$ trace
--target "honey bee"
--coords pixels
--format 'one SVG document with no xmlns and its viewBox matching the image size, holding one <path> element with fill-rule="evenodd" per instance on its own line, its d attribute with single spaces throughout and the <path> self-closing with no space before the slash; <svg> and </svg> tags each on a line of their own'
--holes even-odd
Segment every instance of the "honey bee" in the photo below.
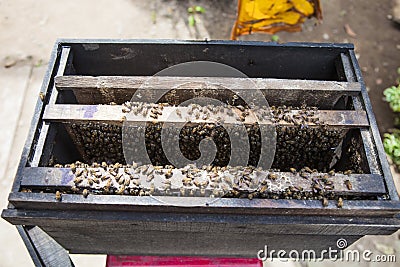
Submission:
<svg viewBox="0 0 400 267">
<path fill-rule="evenodd" d="M 206 189 L 205 188 L 201 188 L 200 190 L 200 194 L 201 196 L 205 196 L 206 192 Z"/>
<path fill-rule="evenodd" d="M 144 165 L 142 168 L 141 173 L 144 174 L 146 173 L 149 167 L 148 165 Z"/>
<path fill-rule="evenodd" d="M 127 186 L 129 186 L 130 182 L 130 178 L 128 176 L 126 177 L 125 178 L 124 185 Z"/>
<path fill-rule="evenodd" d="M 322 200 L 322 203 L 323 207 L 327 207 L 329 203 L 328 204 L 328 199 L 324 197 Z"/>
<path fill-rule="evenodd" d="M 112 180 L 113 179 L 109 178 L 108 179 L 105 186 L 103 187 L 107 188 L 110 188 L 112 184 Z"/>
<path fill-rule="evenodd" d="M 352 190 L 353 189 L 352 182 L 351 184 L 350 180 L 345 180 L 345 182 L 344 182 L 348 189 L 348 190 Z"/>
<path fill-rule="evenodd" d="M 125 186 L 123 184 L 116 192 L 116 194 L 120 194 L 119 195 L 123 194 L 125 190 Z"/>
<path fill-rule="evenodd" d="M 295 188 L 296 190 L 301 192 L 302 190 L 303 192 L 303 188 L 300 186 L 295 186 Z"/>
<path fill-rule="evenodd" d="M 154 175 L 152 174 L 151 174 L 147 176 L 146 182 L 150 182 L 154 179 Z"/>
<path fill-rule="evenodd" d="M 224 176 L 224 180 L 228 185 L 232 186 L 233 184 L 233 183 L 230 177 L 226 176 Z"/>
<path fill-rule="evenodd" d="M 323 188 L 326 190 L 334 190 L 334 186 L 332 185 L 327 185 Z"/>
<path fill-rule="evenodd" d="M 245 109 L 242 105 L 239 105 L 235 107 L 241 111 L 241 112 L 245 111 Z"/>
<path fill-rule="evenodd" d="M 104 181 L 108 179 L 112 179 L 111 178 L 109 174 L 105 175 L 103 175 L 101 176 L 101 180 Z"/>
<path fill-rule="evenodd" d="M 317 191 L 322 191 L 322 187 L 318 184 L 317 183 L 313 185 L 313 189 Z"/>
<path fill-rule="evenodd" d="M 83 178 L 81 177 L 75 177 L 73 181 L 75 185 L 76 184 L 80 184 L 83 180 Z"/>
<path fill-rule="evenodd" d="M 165 176 L 168 180 L 171 176 L 172 178 L 173 172 L 172 174 L 172 169 L 168 169 L 167 171 L 166 169 Z"/>
<path fill-rule="evenodd" d="M 187 177 L 185 178 L 184 179 L 183 177 L 182 182 L 185 186 L 190 185 L 191 185 L 192 181 L 192 179 Z"/>
<path fill-rule="evenodd" d="M 79 168 L 81 169 L 76 169 L 75 172 L 75 176 L 81 176 L 83 173 L 83 169 Z"/>
<path fill-rule="evenodd" d="M 56 191 L 55 198 L 57 201 L 61 201 L 62 199 L 62 195 L 60 191 Z"/>
<path fill-rule="evenodd" d="M 245 115 L 244 117 L 242 113 L 237 119 L 238 121 L 243 122 L 246 120 L 246 119 Z"/>
<path fill-rule="evenodd" d="M 201 183 L 199 181 L 195 181 L 193 182 L 195 186 L 200 188 L 201 187 Z"/>
<path fill-rule="evenodd" d="M 343 199 L 340 197 L 339 197 L 337 205 L 338 208 L 342 208 L 343 206 Z"/>
<path fill-rule="evenodd" d="M 296 172 L 298 171 L 294 168 L 291 168 L 289 169 L 291 173 L 292 172 L 294 174 L 298 173 Z"/>
<path fill-rule="evenodd" d="M 124 113 L 128 113 L 132 111 L 133 110 L 129 107 L 123 106 L 122 109 L 123 114 Z M 137 112 L 135 112 L 136 114 L 134 115 L 137 115 Z"/>
<path fill-rule="evenodd" d="M 335 175 L 335 171 L 333 170 L 332 170 L 328 172 L 329 175 L 334 176 Z"/>
<path fill-rule="evenodd" d="M 309 174 L 305 172 L 300 172 L 300 176 L 303 178 L 308 179 L 309 178 Z"/>
<path fill-rule="evenodd" d="M 268 187 L 267 185 L 263 185 L 260 189 L 259 191 L 261 194 L 267 191 Z"/>
<path fill-rule="evenodd" d="M 70 166 L 70 168 L 73 174 L 74 172 L 75 174 L 76 168 L 76 166 L 73 162 Z"/>
<path fill-rule="evenodd" d="M 181 187 L 180 190 L 180 196 L 185 196 L 186 192 L 186 189 L 183 187 Z"/>
<path fill-rule="evenodd" d="M 98 178 L 102 177 L 102 172 L 100 171 L 96 171 L 94 174 L 96 178 Z"/>
<path fill-rule="evenodd" d="M 313 173 L 313 169 L 312 171 L 309 167 L 304 167 L 304 171 L 309 173 Z"/>
<path fill-rule="evenodd" d="M 343 174 L 345 175 L 349 175 L 352 174 L 352 170 L 346 170 L 346 172 L 345 170 Z"/>
<path fill-rule="evenodd" d="M 276 180 L 278 178 L 276 174 L 274 173 L 269 173 L 268 176 L 268 178 L 272 180 Z"/>
<path fill-rule="evenodd" d="M 89 194 L 89 190 L 88 189 L 84 189 L 82 193 L 84 198 L 87 198 Z"/>
<path fill-rule="evenodd" d="M 193 197 L 195 194 L 196 190 L 194 188 L 189 191 L 189 196 Z"/>
<path fill-rule="evenodd" d="M 44 102 L 45 98 L 45 95 L 42 91 L 41 93 L 40 91 L 39 96 L 42 102 Z"/>
<path fill-rule="evenodd" d="M 118 180 L 118 184 L 122 185 L 125 181 L 125 179 L 122 175 Z"/>
<path fill-rule="evenodd" d="M 155 191 L 155 187 L 154 183 L 152 183 L 150 184 L 149 193 L 151 195 L 153 195 Z"/>
</svg>

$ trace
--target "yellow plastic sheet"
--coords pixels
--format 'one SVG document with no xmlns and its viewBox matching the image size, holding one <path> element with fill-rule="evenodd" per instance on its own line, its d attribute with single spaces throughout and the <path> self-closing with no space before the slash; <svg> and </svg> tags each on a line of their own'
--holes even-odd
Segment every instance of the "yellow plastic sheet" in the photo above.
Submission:
<svg viewBox="0 0 400 267">
<path fill-rule="evenodd" d="M 250 34 L 253 32 L 261 32 L 273 34 L 279 31 L 288 31 L 292 32 L 297 31 L 301 31 L 301 26 L 307 18 L 316 17 L 318 20 L 322 20 L 322 14 L 319 0 L 238 0 L 238 13 L 236 22 L 232 30 L 231 39 L 235 40 L 239 35 Z"/>
</svg>

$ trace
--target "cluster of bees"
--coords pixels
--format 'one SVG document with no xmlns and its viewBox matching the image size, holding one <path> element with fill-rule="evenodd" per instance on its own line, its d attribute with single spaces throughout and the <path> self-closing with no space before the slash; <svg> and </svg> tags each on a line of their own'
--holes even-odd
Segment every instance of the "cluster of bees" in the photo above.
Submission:
<svg viewBox="0 0 400 267">
<path fill-rule="evenodd" d="M 261 147 L 261 138 L 259 126 L 256 124 L 245 125 L 245 130 L 239 129 L 239 125 L 226 128 L 221 125 L 210 123 L 203 123 L 186 125 L 180 129 L 172 127 L 164 128 L 161 122 L 149 125 L 143 129 L 142 126 L 132 126 L 125 129 L 125 133 L 130 137 L 125 139 L 125 145 L 126 153 L 132 155 L 137 155 L 135 160 L 139 162 L 144 162 L 144 159 L 140 157 L 143 153 L 142 148 L 135 144 L 135 140 L 140 140 L 145 134 L 146 146 L 146 152 L 153 165 L 167 165 L 171 164 L 165 155 L 173 155 L 180 152 L 186 159 L 194 161 L 201 156 L 201 152 L 199 148 L 200 143 L 207 138 L 215 144 L 216 148 L 216 155 L 211 165 L 222 167 L 229 164 L 231 156 L 231 136 L 235 136 L 235 146 L 245 147 L 245 142 L 249 145 L 250 155 L 239 155 L 251 166 L 256 166 L 259 159 Z M 162 135 L 165 140 L 171 140 L 175 137 L 179 137 L 179 147 L 169 146 L 162 146 Z"/>
<path fill-rule="evenodd" d="M 87 123 L 71 123 L 70 131 L 77 148 L 80 149 L 85 161 L 90 162 L 100 162 L 104 161 L 109 163 L 116 162 L 123 162 L 124 158 L 122 146 L 121 131 L 121 126 L 102 123 L 89 122 Z"/>
<path fill-rule="evenodd" d="M 273 107 L 263 107 L 252 110 L 260 120 L 266 120 L 276 123 L 287 122 L 291 125 L 276 125 L 276 145 L 275 156 L 272 168 L 287 171 L 292 167 L 300 169 L 304 166 L 309 166 L 320 171 L 327 171 L 335 153 L 335 149 L 343 138 L 347 131 L 332 128 L 319 121 L 316 115 L 317 108 L 304 106 L 297 108 L 283 106 Z M 222 106 L 190 104 L 184 115 L 177 110 L 177 117 L 184 117 L 188 123 L 181 128 L 168 127 L 163 133 L 172 136 L 179 136 L 179 150 L 188 160 L 194 160 L 200 157 L 199 143 L 206 138 L 211 138 L 217 148 L 217 153 L 213 165 L 222 167 L 227 165 L 231 156 L 231 143 L 230 136 L 237 134 L 244 135 L 240 129 L 244 126 L 246 130 L 245 135 L 235 138 L 235 142 L 240 141 L 247 142 L 250 146 L 250 155 L 245 156 L 249 158 L 248 165 L 257 166 L 263 142 L 260 132 L 260 124 L 256 123 L 246 124 L 242 123 L 250 113 L 248 107 L 240 105 L 236 106 L 220 105 Z M 113 125 L 102 123 L 88 122 L 90 123 L 75 123 L 71 125 L 73 139 L 82 150 L 85 162 L 125 162 L 122 146 L 122 125 Z M 146 151 L 153 165 L 171 165 L 161 147 L 161 134 L 164 124 L 157 121 L 167 104 L 151 104 L 127 102 L 123 105 L 123 112 L 131 112 L 135 115 L 150 116 L 153 121 L 145 125 L 129 126 L 126 130 L 130 136 L 127 140 L 137 141 L 145 135 L 146 145 Z M 222 125 L 226 117 L 235 116 L 238 123 Z M 127 144 L 124 148 L 133 149 L 127 153 L 134 154 L 140 154 L 134 144 Z M 189 123 L 197 119 L 207 120 L 207 122 Z M 142 160 L 138 157 L 137 162 Z"/>
<path fill-rule="evenodd" d="M 151 119 L 144 125 L 131 125 L 124 130 L 132 144 L 127 144 L 128 154 L 136 155 L 135 162 L 142 162 L 140 152 L 134 142 L 144 137 L 146 152 L 151 161 L 151 165 L 126 164 L 122 144 L 122 125 L 95 122 L 71 124 L 70 133 L 73 139 L 81 150 L 85 163 L 78 162 L 71 164 L 55 166 L 71 168 L 75 176 L 72 192 L 82 194 L 86 197 L 90 194 L 115 194 L 141 196 L 155 195 L 219 197 L 289 199 L 308 199 L 321 200 L 324 207 L 328 205 L 328 199 L 336 199 L 338 207 L 342 207 L 342 198 L 334 195 L 334 173 L 329 172 L 330 164 L 335 155 L 335 149 L 343 139 L 347 131 L 327 126 L 317 116 L 317 108 L 304 106 L 297 108 L 284 106 L 256 108 L 252 110 L 243 105 L 232 106 L 228 105 L 219 106 L 190 104 L 184 110 L 176 108 L 174 116 L 187 122 L 180 128 L 169 127 L 163 130 L 163 122 L 158 121 L 169 104 L 150 104 L 126 102 L 122 108 L 122 112 Z M 182 153 L 188 160 L 197 160 L 201 155 L 198 144 L 206 138 L 212 139 L 217 149 L 216 155 L 212 164 L 199 168 L 190 164 L 183 168 L 176 168 L 170 163 L 161 147 L 162 134 L 179 137 L 179 147 L 168 146 L 169 153 Z M 270 122 L 275 125 L 276 139 L 275 157 L 270 171 L 255 167 L 259 161 L 262 145 L 261 124 L 247 121 L 248 116 L 255 118 L 260 122 Z M 243 155 L 249 159 L 247 166 L 228 166 L 232 151 L 230 136 L 237 135 L 234 141 L 248 142 L 250 146 L 250 155 Z M 297 175 L 309 181 L 309 186 L 305 188 L 292 183 L 289 175 Z M 362 173 L 360 167 L 360 157 L 355 157 L 350 168 L 345 174 L 353 172 Z M 352 184 L 347 179 L 346 183 L 347 189 L 352 190 Z M 62 193 L 58 192 L 55 197 L 61 200 Z M 244 127 L 245 131 L 241 131 L 236 127 Z M 224 124 L 225 120 L 230 120 L 229 124 Z"/>
<path fill-rule="evenodd" d="M 248 198 L 248 199 L 259 198 L 311 200 L 320 200 L 325 205 L 329 199 L 341 199 L 334 195 L 335 172 L 331 171 L 325 174 L 317 173 L 317 170 L 306 167 L 298 171 L 293 168 L 288 173 L 276 172 L 272 170 L 267 171 L 249 166 L 221 167 L 206 165 L 200 168 L 190 164 L 182 168 L 175 168 L 171 165 L 163 166 L 145 165 L 139 166 L 135 163 L 126 165 L 121 164 L 94 163 L 90 165 L 79 162 L 63 165 L 58 164 L 54 167 L 69 168 L 74 175 L 73 185 L 70 189 L 72 193 L 81 193 L 85 198 L 90 194 L 112 194 L 142 196 L 193 196 L 214 198 L 219 197 Z M 298 175 L 307 180 L 308 187 L 302 187 L 294 184 L 291 177 Z M 61 202 L 62 195 L 58 190 L 55 198 Z M 352 186 L 349 180 L 346 180 L 347 189 L 352 190 Z M 346 171 L 344 175 L 349 175 L 352 171 Z"/>
<path fill-rule="evenodd" d="M 349 160 L 349 167 L 353 169 L 356 173 L 362 173 L 364 172 L 361 166 L 362 166 L 362 161 L 361 152 L 360 152 L 362 144 L 356 140 L 356 138 L 352 137 L 354 138 L 351 138 L 347 153 L 350 155 Z"/>
</svg>

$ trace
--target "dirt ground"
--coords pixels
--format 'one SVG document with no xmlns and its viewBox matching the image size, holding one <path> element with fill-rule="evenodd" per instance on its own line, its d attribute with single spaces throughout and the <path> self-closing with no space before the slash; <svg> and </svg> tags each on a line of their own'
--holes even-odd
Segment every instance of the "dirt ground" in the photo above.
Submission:
<svg viewBox="0 0 400 267">
<path fill-rule="evenodd" d="M 280 42 L 322 42 L 353 43 L 360 63 L 365 81 L 381 133 L 393 127 L 393 115 L 387 103 L 383 101 L 382 91 L 395 83 L 397 76 L 396 70 L 400 65 L 400 27 L 390 20 L 393 4 L 391 0 L 372 1 L 362 0 L 321 0 L 323 15 L 323 23 L 317 25 L 315 20 L 308 21 L 303 28 L 303 32 L 295 33 L 282 32 L 277 34 Z M 190 4 L 203 6 L 207 10 L 201 17 L 211 39 L 229 39 L 230 31 L 236 16 L 237 0 L 190 0 Z M 264 34 L 254 34 L 254 35 L 239 37 L 243 40 L 249 40 L 270 41 L 270 35 Z M 181 16 L 187 16 L 186 5 L 181 5 L 187 1 L 178 1 Z M 344 27 L 347 23 L 357 36 L 352 37 L 347 34 Z"/>
</svg>

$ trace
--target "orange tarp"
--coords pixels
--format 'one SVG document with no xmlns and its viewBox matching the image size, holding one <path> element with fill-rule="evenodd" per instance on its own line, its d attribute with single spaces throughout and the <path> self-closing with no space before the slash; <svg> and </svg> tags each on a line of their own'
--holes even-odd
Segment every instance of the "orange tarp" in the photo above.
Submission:
<svg viewBox="0 0 400 267">
<path fill-rule="evenodd" d="M 319 0 L 238 0 L 238 10 L 236 22 L 232 30 L 231 39 L 234 40 L 241 35 L 250 34 L 254 32 L 261 32 L 273 34 L 279 31 L 288 31 L 290 32 L 301 31 L 301 26 L 306 18 L 316 17 L 318 20 L 322 20 L 322 14 Z"/>
</svg>

